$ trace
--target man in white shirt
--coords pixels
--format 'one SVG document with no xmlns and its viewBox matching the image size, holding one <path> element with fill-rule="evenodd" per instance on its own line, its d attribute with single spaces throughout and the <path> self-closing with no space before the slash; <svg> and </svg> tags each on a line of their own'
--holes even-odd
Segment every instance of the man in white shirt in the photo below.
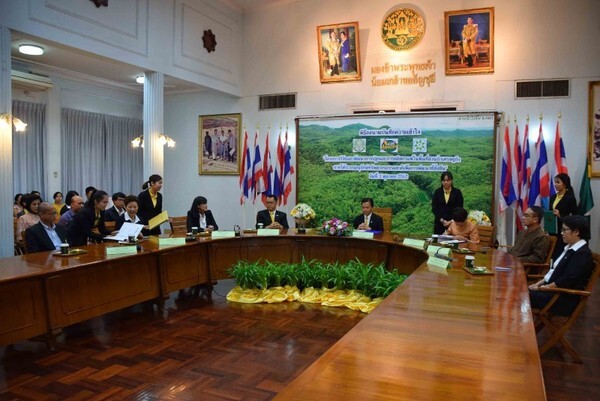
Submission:
<svg viewBox="0 0 600 401">
<path fill-rule="evenodd" d="M 45 251 L 59 250 L 62 243 L 66 243 L 66 232 L 65 228 L 54 224 L 54 219 L 57 213 L 53 206 L 47 202 L 41 202 L 38 208 L 38 214 L 40 218 L 40 222 L 29 228 L 25 231 L 25 239 L 27 246 L 26 248 L 28 253 L 40 252 Z"/>
</svg>

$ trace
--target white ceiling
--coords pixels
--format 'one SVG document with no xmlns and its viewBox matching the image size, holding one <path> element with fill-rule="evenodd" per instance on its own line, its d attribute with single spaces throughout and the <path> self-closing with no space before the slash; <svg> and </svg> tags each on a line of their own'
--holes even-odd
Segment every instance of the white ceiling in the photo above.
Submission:
<svg viewBox="0 0 600 401">
<path fill-rule="evenodd" d="M 135 83 L 136 76 L 143 74 L 143 70 L 139 67 L 120 62 L 33 36 L 14 31 L 12 31 L 12 55 L 13 69 L 40 74 L 50 74 L 74 80 L 109 86 L 132 91 L 143 92 L 143 85 Z M 243 13 L 248 12 L 277 3 L 298 1 L 296 0 L 219 0 L 224 4 Z M 196 84 L 169 76 L 165 76 L 165 94 L 183 93 L 201 91 L 207 89 Z M 46 50 L 42 56 L 28 56 L 19 53 L 18 46 L 24 43 L 31 43 L 40 45 Z"/>
</svg>

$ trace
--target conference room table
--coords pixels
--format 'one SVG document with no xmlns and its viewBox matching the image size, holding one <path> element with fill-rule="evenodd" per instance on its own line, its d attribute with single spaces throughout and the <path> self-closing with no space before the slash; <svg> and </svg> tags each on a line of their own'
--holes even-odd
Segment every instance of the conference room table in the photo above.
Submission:
<svg viewBox="0 0 600 401">
<path fill-rule="evenodd" d="M 456 253 L 449 269 L 440 268 L 428 263 L 428 256 L 423 250 L 402 245 L 402 236 L 385 233 L 370 239 L 300 234 L 290 229 L 277 236 L 260 236 L 248 234 L 233 238 L 213 239 L 206 237 L 179 245 L 164 246 L 156 239 L 143 241 L 134 255 L 107 255 L 107 248 L 120 245 L 108 243 L 80 247 L 87 252 L 76 256 L 63 257 L 44 252 L 0 259 L 0 345 L 36 338 L 52 343 L 54 336 L 61 328 L 145 301 L 154 300 L 160 305 L 175 290 L 229 278 L 228 269 L 239 260 L 265 260 L 292 263 L 307 259 L 345 262 L 357 258 L 365 263 L 384 263 L 386 267 L 409 275 L 406 281 L 277 396 L 276 400 L 438 400 L 546 400 L 545 391 L 530 307 L 525 274 L 520 263 L 510 255 L 498 250 L 483 250 L 474 245 L 476 264 L 485 266 L 493 275 L 473 275 L 463 269 L 464 255 Z M 508 269 L 496 270 L 497 265 Z"/>
</svg>

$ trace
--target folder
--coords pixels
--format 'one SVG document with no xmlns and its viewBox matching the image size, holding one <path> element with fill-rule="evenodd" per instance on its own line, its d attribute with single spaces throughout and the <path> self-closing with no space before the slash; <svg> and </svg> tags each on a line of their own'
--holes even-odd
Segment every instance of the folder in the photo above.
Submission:
<svg viewBox="0 0 600 401">
<path fill-rule="evenodd" d="M 552 210 L 549 210 L 544 212 L 544 230 L 550 234 L 558 234 L 557 223 L 558 219 L 557 218 L 554 214 Z"/>
<path fill-rule="evenodd" d="M 169 218 L 166 210 L 149 220 L 148 224 L 149 230 L 151 230 L 156 227 L 168 221 Z"/>
</svg>

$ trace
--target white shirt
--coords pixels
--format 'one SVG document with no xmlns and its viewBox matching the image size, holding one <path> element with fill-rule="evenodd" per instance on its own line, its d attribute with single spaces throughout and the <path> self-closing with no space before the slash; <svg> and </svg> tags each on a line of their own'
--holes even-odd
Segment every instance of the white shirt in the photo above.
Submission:
<svg viewBox="0 0 600 401">
<path fill-rule="evenodd" d="M 135 219 L 136 220 L 131 220 L 130 214 L 126 213 L 124 219 L 125 222 L 137 223 L 141 220 L 140 219 L 136 214 Z"/>
<path fill-rule="evenodd" d="M 62 242 L 62 241 L 59 237 L 55 229 L 55 227 L 53 224 L 51 227 L 47 226 L 42 222 L 41 223 L 42 225 L 45 229 L 54 246 L 56 250 L 60 250 Z"/>
<path fill-rule="evenodd" d="M 571 249 L 575 252 L 587 243 L 582 239 L 577 242 L 571 246 L 572 245 L 566 245 L 562 254 L 558 257 L 556 261 L 553 262 L 550 269 L 544 277 L 544 282 L 548 283 L 551 277 L 554 272 L 554 268 L 558 265 L 563 258 L 567 251 Z"/>
</svg>

